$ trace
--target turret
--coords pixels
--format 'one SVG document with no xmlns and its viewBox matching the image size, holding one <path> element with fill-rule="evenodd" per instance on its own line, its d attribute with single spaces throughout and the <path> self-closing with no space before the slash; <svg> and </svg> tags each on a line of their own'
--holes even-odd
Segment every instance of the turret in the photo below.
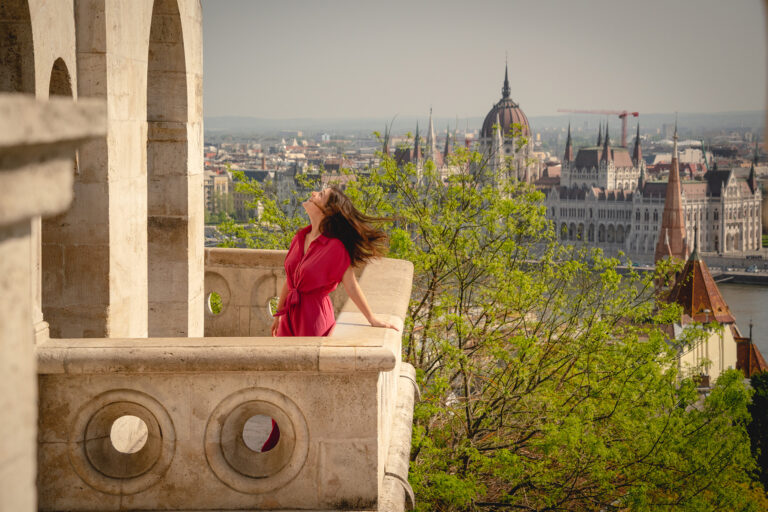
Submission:
<svg viewBox="0 0 768 512">
<path fill-rule="evenodd" d="M 417 122 L 415 136 L 414 140 L 413 163 L 418 164 L 422 161 L 421 147 L 421 143 L 420 139 L 418 121 Z"/>
<path fill-rule="evenodd" d="M 445 146 L 443 152 L 443 159 L 444 165 L 447 161 L 447 159 L 451 152 L 451 148 L 450 143 L 451 136 L 449 126 L 446 130 L 446 137 Z"/>
<path fill-rule="evenodd" d="M 568 133 L 566 143 L 565 152 L 563 160 L 563 163 L 572 162 L 574 159 L 571 136 L 571 130 L 569 122 L 568 129 Z"/>
<path fill-rule="evenodd" d="M 632 160 L 633 160 L 633 164 L 637 167 L 640 163 L 642 159 L 642 155 L 640 139 L 639 124 L 638 122 L 637 128 L 636 137 L 634 146 Z"/>
<path fill-rule="evenodd" d="M 608 123 L 606 126 L 605 139 L 603 145 L 603 149 L 601 158 L 601 162 L 609 163 L 613 161 L 612 152 L 610 145 L 610 140 L 608 128 Z"/>
<path fill-rule="evenodd" d="M 747 182 L 750 188 L 750 192 L 751 191 L 753 195 L 757 189 L 757 183 L 756 176 L 755 167 L 758 162 L 758 146 L 756 141 L 755 146 L 755 150 L 753 160 L 751 166 L 749 175 L 747 179 Z"/>
<path fill-rule="evenodd" d="M 430 160 L 436 162 L 437 151 L 436 146 L 436 140 L 435 136 L 433 123 L 432 118 L 432 110 L 430 107 L 429 124 L 429 129 L 427 137 L 426 148 L 426 160 Z"/>
</svg>

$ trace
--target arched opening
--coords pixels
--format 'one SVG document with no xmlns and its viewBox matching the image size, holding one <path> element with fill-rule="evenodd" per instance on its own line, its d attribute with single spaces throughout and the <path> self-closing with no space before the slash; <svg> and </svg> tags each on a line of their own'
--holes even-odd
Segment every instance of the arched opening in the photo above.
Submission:
<svg viewBox="0 0 768 512">
<path fill-rule="evenodd" d="M 72 97 L 73 95 L 70 73 L 69 72 L 65 62 L 61 57 L 55 60 L 52 68 L 49 86 L 49 96 L 59 96 Z"/>
<path fill-rule="evenodd" d="M 615 228 L 612 224 L 608 226 L 607 233 L 607 242 L 610 243 L 614 243 L 615 241 Z"/>
<path fill-rule="evenodd" d="M 28 0 L 3 0 L 2 13 L 3 42 L 0 46 L 0 92 L 13 93 L 26 93 L 35 94 L 34 52 L 31 21 Z"/>
<path fill-rule="evenodd" d="M 605 225 L 601 224 L 600 224 L 598 228 L 598 243 L 602 243 L 606 241 L 606 230 Z"/>
<path fill-rule="evenodd" d="M 593 242 L 594 240 L 594 224 L 590 224 L 588 228 L 588 240 L 589 242 Z"/>
<path fill-rule="evenodd" d="M 147 101 L 147 183 L 148 317 L 148 332 L 150 336 L 184 336 L 189 334 L 190 310 L 190 262 L 198 249 L 190 245 L 194 238 L 190 232 L 189 201 L 190 186 L 187 123 L 188 116 L 186 67 L 181 20 L 176 0 L 155 0 L 153 7 L 148 52 Z"/>
<path fill-rule="evenodd" d="M 65 291 L 68 287 L 75 288 L 77 281 L 87 280 L 90 276 L 82 268 L 78 271 L 72 259 L 77 257 L 71 252 L 76 245 L 70 238 L 71 225 L 77 222 L 70 213 L 77 202 L 77 185 L 74 189 L 75 195 L 72 205 L 68 210 L 56 216 L 42 219 L 41 226 L 41 306 L 43 318 L 48 324 L 50 336 L 54 338 L 63 337 L 64 333 L 71 334 L 67 329 L 70 319 L 67 314 L 69 310 Z M 70 73 L 63 59 L 58 57 L 53 64 L 49 82 L 49 96 L 73 98 L 73 93 Z M 77 183 L 77 158 L 73 154 L 73 172 Z"/>
<path fill-rule="evenodd" d="M 617 227 L 616 236 L 616 242 L 619 243 L 624 243 L 625 237 L 624 228 L 621 224 Z"/>
</svg>

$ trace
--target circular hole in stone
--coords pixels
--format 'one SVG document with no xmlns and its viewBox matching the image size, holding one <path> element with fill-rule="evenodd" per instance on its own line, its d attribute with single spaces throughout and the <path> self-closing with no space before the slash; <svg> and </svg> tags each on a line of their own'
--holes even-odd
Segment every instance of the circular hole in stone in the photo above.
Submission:
<svg viewBox="0 0 768 512">
<path fill-rule="evenodd" d="M 113 446 L 118 452 L 129 454 L 135 453 L 141 450 L 147 442 L 148 430 L 146 423 L 141 419 L 135 416 L 129 415 L 118 417 L 113 423 L 110 432 L 110 439 Z"/>
<path fill-rule="evenodd" d="M 278 425 L 273 418 L 268 416 L 259 414 L 251 417 L 245 422 L 243 429 L 243 440 L 246 446 L 251 450 L 258 453 L 267 452 L 274 448 L 278 443 L 280 436 L 280 431 Z"/>
<path fill-rule="evenodd" d="M 222 312 L 223 306 L 222 298 L 220 294 L 216 292 L 210 292 L 206 300 L 206 305 L 209 313 L 214 315 L 218 315 Z"/>
</svg>

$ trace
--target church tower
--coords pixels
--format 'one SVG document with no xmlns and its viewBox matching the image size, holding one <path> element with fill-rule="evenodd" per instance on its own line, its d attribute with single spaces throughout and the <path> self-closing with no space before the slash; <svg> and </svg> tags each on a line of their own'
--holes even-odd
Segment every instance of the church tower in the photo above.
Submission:
<svg viewBox="0 0 768 512">
<path fill-rule="evenodd" d="M 685 222 L 682 205 L 681 185 L 680 181 L 677 143 L 678 139 L 677 130 L 677 125 L 675 125 L 673 151 L 671 168 L 666 189 L 665 205 L 662 214 L 662 222 L 654 257 L 655 263 L 667 257 L 672 257 L 683 260 L 687 260 L 689 253 L 688 242 L 686 238 Z"/>
</svg>

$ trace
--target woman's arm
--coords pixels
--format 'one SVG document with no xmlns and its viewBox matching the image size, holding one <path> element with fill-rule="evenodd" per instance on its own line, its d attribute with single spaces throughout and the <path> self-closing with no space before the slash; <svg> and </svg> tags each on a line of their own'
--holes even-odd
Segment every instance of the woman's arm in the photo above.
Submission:
<svg viewBox="0 0 768 512">
<path fill-rule="evenodd" d="M 283 286 L 281 290 L 278 303 L 277 308 L 275 312 L 282 310 L 284 308 L 286 299 L 288 292 L 288 284 L 285 278 Z M 280 322 L 280 316 L 274 316 L 273 325 L 272 323 L 271 332 L 272 336 L 276 336 L 278 327 Z"/>
<path fill-rule="evenodd" d="M 348 296 L 367 319 L 371 326 L 389 328 L 396 330 L 400 330 L 395 326 L 387 322 L 380 321 L 374 317 L 366 299 L 358 283 L 352 266 L 350 265 L 345 272 L 342 279 L 342 283 Z"/>
</svg>

